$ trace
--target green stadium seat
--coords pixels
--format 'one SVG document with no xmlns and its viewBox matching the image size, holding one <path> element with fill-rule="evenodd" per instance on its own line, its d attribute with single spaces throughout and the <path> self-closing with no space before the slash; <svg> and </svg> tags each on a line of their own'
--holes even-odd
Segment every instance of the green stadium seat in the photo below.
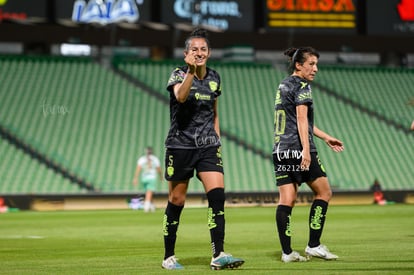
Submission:
<svg viewBox="0 0 414 275">
<path fill-rule="evenodd" d="M 140 192 L 131 183 L 137 159 L 147 145 L 152 145 L 163 163 L 164 141 L 169 127 L 169 108 L 164 99 L 169 99 L 165 87 L 170 73 L 181 61 L 122 60 L 115 62 L 115 67 L 142 84 L 139 88 L 115 72 L 87 59 L 51 57 L 0 57 L 0 81 L 4 88 L 0 92 L 0 124 L 22 140 L 81 178 L 94 184 L 99 191 L 105 193 L 131 193 Z M 412 163 L 414 136 L 393 126 L 411 121 L 412 107 L 406 103 L 413 97 L 408 81 L 413 71 L 332 67 L 322 67 L 313 87 L 315 102 L 315 118 L 317 126 L 344 141 L 346 149 L 342 154 L 333 153 L 323 142 L 317 140 L 320 155 L 327 169 L 331 184 L 335 189 L 344 191 L 367 190 L 375 178 L 379 179 L 385 190 L 402 190 L 414 188 Z M 272 163 L 270 157 L 272 148 L 274 96 L 278 84 L 287 73 L 267 64 L 239 63 L 220 63 L 212 61 L 211 66 L 221 74 L 223 94 L 219 101 L 219 112 L 222 131 L 238 138 L 238 143 L 226 136 L 222 136 L 226 191 L 231 192 L 276 192 Z M 2 167 L 0 193 L 84 193 L 88 192 L 1 139 L 1 163 Z M 189 189 L 190 194 L 204 192 L 201 184 L 194 178 Z M 44 105 L 66 109 L 68 113 L 45 113 Z M 167 183 L 163 182 L 157 192 L 168 193 Z M 255 153 L 257 151 L 265 152 L 265 156 Z M 367 111 L 375 111 L 379 115 L 373 115 Z"/>
</svg>

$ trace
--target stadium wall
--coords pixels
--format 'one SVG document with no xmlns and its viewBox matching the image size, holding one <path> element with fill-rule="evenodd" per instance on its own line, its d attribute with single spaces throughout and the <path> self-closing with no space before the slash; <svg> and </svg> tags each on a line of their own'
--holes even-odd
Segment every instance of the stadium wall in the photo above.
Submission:
<svg viewBox="0 0 414 275">
<path fill-rule="evenodd" d="M 127 209 L 131 208 L 131 199 L 136 198 L 143 197 L 143 194 L 105 194 L 71 195 L 38 195 L 7 195 L 2 197 L 5 202 L 5 207 L 11 210 L 57 211 L 68 210 L 89 210 L 120 209 Z M 256 206 L 273 207 L 277 205 L 279 196 L 277 192 L 271 193 L 230 193 L 226 193 L 226 207 L 252 207 Z M 360 205 L 373 204 L 373 196 L 372 192 L 363 191 L 365 192 L 335 192 L 330 204 L 333 205 Z M 388 202 L 414 204 L 414 190 L 408 190 L 406 191 L 385 191 L 384 195 Z M 187 207 L 207 207 L 207 200 L 205 194 L 188 194 L 186 204 Z M 311 192 L 302 192 L 298 194 L 297 205 L 308 205 L 312 203 L 313 196 Z M 155 208 L 164 209 L 167 199 L 167 194 L 158 194 L 154 195 Z"/>
</svg>

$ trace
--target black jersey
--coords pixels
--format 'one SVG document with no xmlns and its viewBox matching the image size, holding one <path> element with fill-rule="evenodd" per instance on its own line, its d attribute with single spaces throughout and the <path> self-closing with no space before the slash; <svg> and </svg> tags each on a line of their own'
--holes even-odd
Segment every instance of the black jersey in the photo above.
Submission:
<svg viewBox="0 0 414 275">
<path fill-rule="evenodd" d="M 168 81 L 167 89 L 170 94 L 170 128 L 165 142 L 166 148 L 173 148 L 190 149 L 217 146 L 221 145 L 219 138 L 214 128 L 214 107 L 217 97 L 221 95 L 221 85 L 219 73 L 207 67 L 206 77 L 200 80 L 195 77 L 187 100 L 183 103 L 178 102 L 174 94 L 173 87 L 175 84 L 183 82 L 185 76 L 188 68 L 186 65 L 175 69 L 172 73 Z"/>
<path fill-rule="evenodd" d="M 308 110 L 307 115 L 308 119 L 310 152 L 316 152 L 316 148 L 313 139 L 313 131 L 314 119 L 312 93 L 310 85 L 306 80 L 296 76 L 289 76 L 283 80 L 276 91 L 274 121 L 274 141 L 273 154 L 278 154 L 279 158 L 293 158 L 291 157 L 301 158 L 302 147 L 298 130 L 297 121 L 296 106 L 304 104 L 308 106 Z"/>
</svg>

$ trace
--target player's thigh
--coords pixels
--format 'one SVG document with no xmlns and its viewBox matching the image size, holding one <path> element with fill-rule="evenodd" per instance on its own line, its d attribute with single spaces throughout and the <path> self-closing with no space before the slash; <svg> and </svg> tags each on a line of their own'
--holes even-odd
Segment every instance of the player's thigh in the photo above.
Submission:
<svg viewBox="0 0 414 275">
<path fill-rule="evenodd" d="M 203 184 L 206 193 L 216 188 L 224 188 L 224 177 L 223 173 L 215 171 L 205 171 L 203 172 L 199 172 L 198 175 L 199 178 Z"/>
<path fill-rule="evenodd" d="M 284 205 L 294 207 L 297 196 L 297 192 L 298 186 L 296 183 L 288 183 L 286 184 L 280 185 L 278 186 L 279 194 L 279 205 Z"/>
<path fill-rule="evenodd" d="M 196 168 L 197 172 L 197 176 L 203 184 L 206 193 L 213 189 L 218 188 L 224 188 L 224 173 L 223 164 L 221 156 L 221 147 L 210 147 L 208 148 L 204 148 L 199 150 L 199 158 L 197 162 Z"/>
</svg>

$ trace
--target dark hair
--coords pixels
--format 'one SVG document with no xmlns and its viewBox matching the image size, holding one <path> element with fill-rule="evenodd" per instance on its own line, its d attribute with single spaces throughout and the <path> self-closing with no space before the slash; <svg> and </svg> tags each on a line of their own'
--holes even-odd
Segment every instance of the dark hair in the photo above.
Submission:
<svg viewBox="0 0 414 275">
<path fill-rule="evenodd" d="M 305 55 L 311 55 L 315 56 L 319 59 L 319 54 L 314 48 L 310 47 L 302 47 L 296 48 L 292 47 L 286 50 L 285 49 L 284 55 L 288 56 L 289 57 L 289 61 L 288 72 L 293 73 L 295 69 L 295 66 L 296 62 L 303 64 L 306 60 L 307 56 Z"/>
<path fill-rule="evenodd" d="M 185 42 L 185 49 L 188 50 L 189 48 L 190 43 L 191 39 L 196 38 L 204 38 L 207 44 L 208 48 L 212 48 L 210 46 L 210 42 L 208 38 L 208 34 L 206 30 L 201 28 L 195 28 L 187 38 Z"/>
</svg>

